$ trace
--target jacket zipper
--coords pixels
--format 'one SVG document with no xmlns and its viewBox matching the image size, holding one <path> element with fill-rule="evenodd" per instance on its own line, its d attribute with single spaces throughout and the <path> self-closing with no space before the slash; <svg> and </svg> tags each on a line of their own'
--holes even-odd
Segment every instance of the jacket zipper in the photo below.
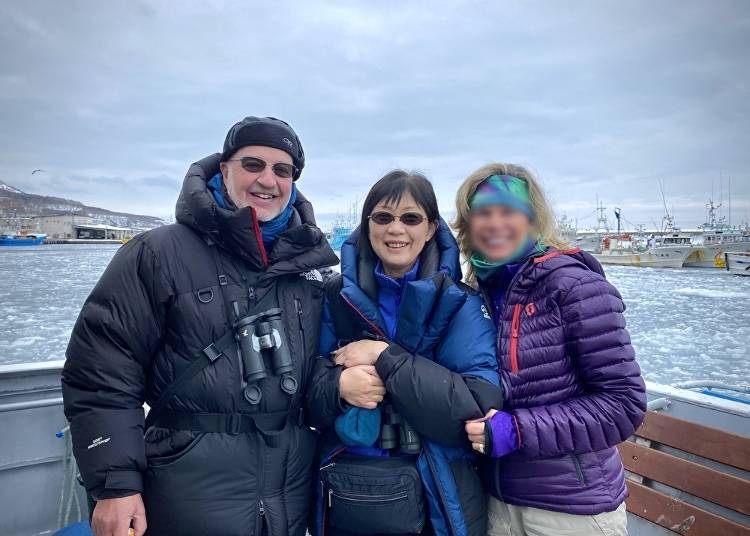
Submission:
<svg viewBox="0 0 750 536">
<path fill-rule="evenodd" d="M 258 509 L 260 525 L 258 534 L 262 534 L 263 525 L 267 523 L 265 517 L 266 511 L 263 503 L 263 499 L 265 468 L 264 458 L 265 460 L 265 441 L 262 437 L 257 437 L 259 440 L 260 452 L 259 458 L 261 461 L 261 469 L 258 481 L 258 495 L 259 511 Z"/>
<path fill-rule="evenodd" d="M 525 261 L 513 277 L 506 291 L 502 308 L 499 314 L 498 323 L 497 346 L 498 356 L 502 355 L 501 349 L 502 335 L 502 319 L 504 316 L 505 309 L 508 305 L 508 298 L 513 287 L 518 278 L 532 262 L 532 260 L 530 259 Z M 486 300 L 488 308 L 492 309 L 490 301 Z"/>
<path fill-rule="evenodd" d="M 256 238 L 261 256 L 262 263 L 266 268 L 268 265 L 268 259 L 266 250 L 262 239 L 262 235 L 257 216 L 255 210 L 251 207 L 250 209 L 251 213 L 251 217 Z"/>
<path fill-rule="evenodd" d="M 264 524 L 265 526 L 265 510 L 262 499 L 260 499 L 259 502 L 259 512 L 260 526 L 261 524 L 260 530 L 260 534 L 262 534 L 263 526 Z"/>
<path fill-rule="evenodd" d="M 522 304 L 515 304 L 514 307 L 511 325 L 510 356 L 511 371 L 514 373 L 519 373 L 518 354 L 518 346 L 520 333 L 521 315 L 523 308 Z"/>
<path fill-rule="evenodd" d="M 581 465 L 580 460 L 576 454 L 571 454 L 572 459 L 574 464 L 577 476 L 579 480 L 581 486 L 585 486 L 585 481 L 583 471 Z"/>
<path fill-rule="evenodd" d="M 307 367 L 313 364 L 308 365 L 308 361 L 306 353 L 305 332 L 303 324 L 303 311 L 301 299 L 295 297 L 294 299 L 296 312 L 297 312 L 298 323 L 301 345 L 301 367 L 300 367 L 302 376 L 300 385 L 305 386 L 308 373 Z"/>
<path fill-rule="evenodd" d="M 387 339 L 385 334 L 382 329 L 381 329 L 367 318 L 354 304 L 343 295 L 341 295 L 342 299 L 365 321 L 367 325 L 371 327 L 376 333 L 377 335 L 382 336 L 384 340 Z"/>
<path fill-rule="evenodd" d="M 440 497 L 441 512 L 445 516 L 446 522 L 449 528 L 449 532 L 453 535 L 459 534 L 458 533 L 448 512 L 446 505 L 446 500 L 442 488 L 438 483 L 437 471 L 435 467 L 432 459 L 428 451 L 424 450 L 423 452 L 429 468 L 436 485 L 437 490 Z"/>
<path fill-rule="evenodd" d="M 303 312 L 301 300 L 298 298 L 294 298 L 295 304 L 295 308 L 297 313 L 299 330 L 300 335 L 301 339 L 302 355 L 303 359 L 307 357 L 306 355 L 305 340 L 305 332 L 303 324 Z"/>
</svg>

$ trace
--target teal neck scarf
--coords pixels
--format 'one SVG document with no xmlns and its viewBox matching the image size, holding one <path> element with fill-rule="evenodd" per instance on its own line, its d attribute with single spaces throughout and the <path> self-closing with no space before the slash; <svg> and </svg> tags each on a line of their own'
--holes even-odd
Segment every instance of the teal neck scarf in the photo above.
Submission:
<svg viewBox="0 0 750 536">
<path fill-rule="evenodd" d="M 513 253 L 503 259 L 496 261 L 492 261 L 486 260 L 479 252 L 474 252 L 470 258 L 474 273 L 479 280 L 486 281 L 492 278 L 497 272 L 507 265 L 524 261 L 529 258 L 535 257 L 545 252 L 546 248 L 541 240 L 535 241 L 529 236 Z"/>
</svg>

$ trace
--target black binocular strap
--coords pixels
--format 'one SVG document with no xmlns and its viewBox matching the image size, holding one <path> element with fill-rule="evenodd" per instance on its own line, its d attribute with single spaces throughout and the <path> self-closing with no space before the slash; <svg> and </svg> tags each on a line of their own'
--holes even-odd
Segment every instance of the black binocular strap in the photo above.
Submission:
<svg viewBox="0 0 750 536">
<path fill-rule="evenodd" d="M 217 340 L 210 344 L 199 353 L 192 361 L 188 367 L 181 372 L 175 380 L 170 383 L 155 403 L 151 406 L 145 422 L 145 428 L 146 430 L 153 425 L 169 400 L 175 395 L 177 391 L 199 372 L 219 358 L 227 350 L 236 343 L 234 329 L 230 329 Z"/>
</svg>

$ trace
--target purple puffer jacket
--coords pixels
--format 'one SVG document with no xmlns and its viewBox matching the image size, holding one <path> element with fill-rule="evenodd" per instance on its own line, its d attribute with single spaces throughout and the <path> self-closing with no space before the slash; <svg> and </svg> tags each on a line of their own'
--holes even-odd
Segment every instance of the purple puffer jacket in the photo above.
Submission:
<svg viewBox="0 0 750 536">
<path fill-rule="evenodd" d="M 646 408 L 645 388 L 625 324 L 624 307 L 620 294 L 605 278 L 601 266 L 592 256 L 577 249 L 566 251 L 549 250 L 545 255 L 527 261 L 519 270 L 510 285 L 498 320 L 498 362 L 507 397 L 505 410 L 512 414 L 518 434 L 519 450 L 502 458 L 484 458 L 483 476 L 491 494 L 507 503 L 575 514 L 591 515 L 614 510 L 626 497 L 623 466 L 615 446 L 629 437 L 642 422 Z"/>
</svg>

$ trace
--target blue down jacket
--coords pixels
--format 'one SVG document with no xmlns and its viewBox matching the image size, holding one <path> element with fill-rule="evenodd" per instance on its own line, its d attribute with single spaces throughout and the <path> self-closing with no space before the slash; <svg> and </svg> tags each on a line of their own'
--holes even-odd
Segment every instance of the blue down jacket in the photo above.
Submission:
<svg viewBox="0 0 750 536">
<path fill-rule="evenodd" d="M 341 249 L 341 277 L 330 279 L 323 316 L 320 353 L 308 390 L 308 419 L 317 429 L 327 431 L 321 466 L 326 465 L 344 450 L 333 430 L 334 420 L 348 411 L 361 411 L 340 400 L 338 386 L 341 369 L 328 358 L 329 352 L 348 341 L 375 336 L 388 340 L 389 346 L 380 356 L 375 366 L 386 387 L 389 399 L 404 419 L 421 434 L 422 450 L 417 460 L 417 468 L 424 486 L 432 527 L 437 534 L 477 535 L 486 533 L 486 499 L 474 468 L 475 459 L 464 431 L 464 420 L 480 417 L 491 407 L 500 408 L 502 403 L 495 352 L 496 330 L 481 297 L 459 281 L 461 276 L 457 243 L 442 219 L 435 236 L 420 255 L 418 278 L 406 282 L 400 302 L 395 337 L 390 341 L 378 304 L 378 284 L 374 271 L 377 260 L 366 240 L 362 242 L 356 229 Z M 325 505 L 321 495 L 318 501 L 317 532 L 322 535 Z"/>
</svg>

